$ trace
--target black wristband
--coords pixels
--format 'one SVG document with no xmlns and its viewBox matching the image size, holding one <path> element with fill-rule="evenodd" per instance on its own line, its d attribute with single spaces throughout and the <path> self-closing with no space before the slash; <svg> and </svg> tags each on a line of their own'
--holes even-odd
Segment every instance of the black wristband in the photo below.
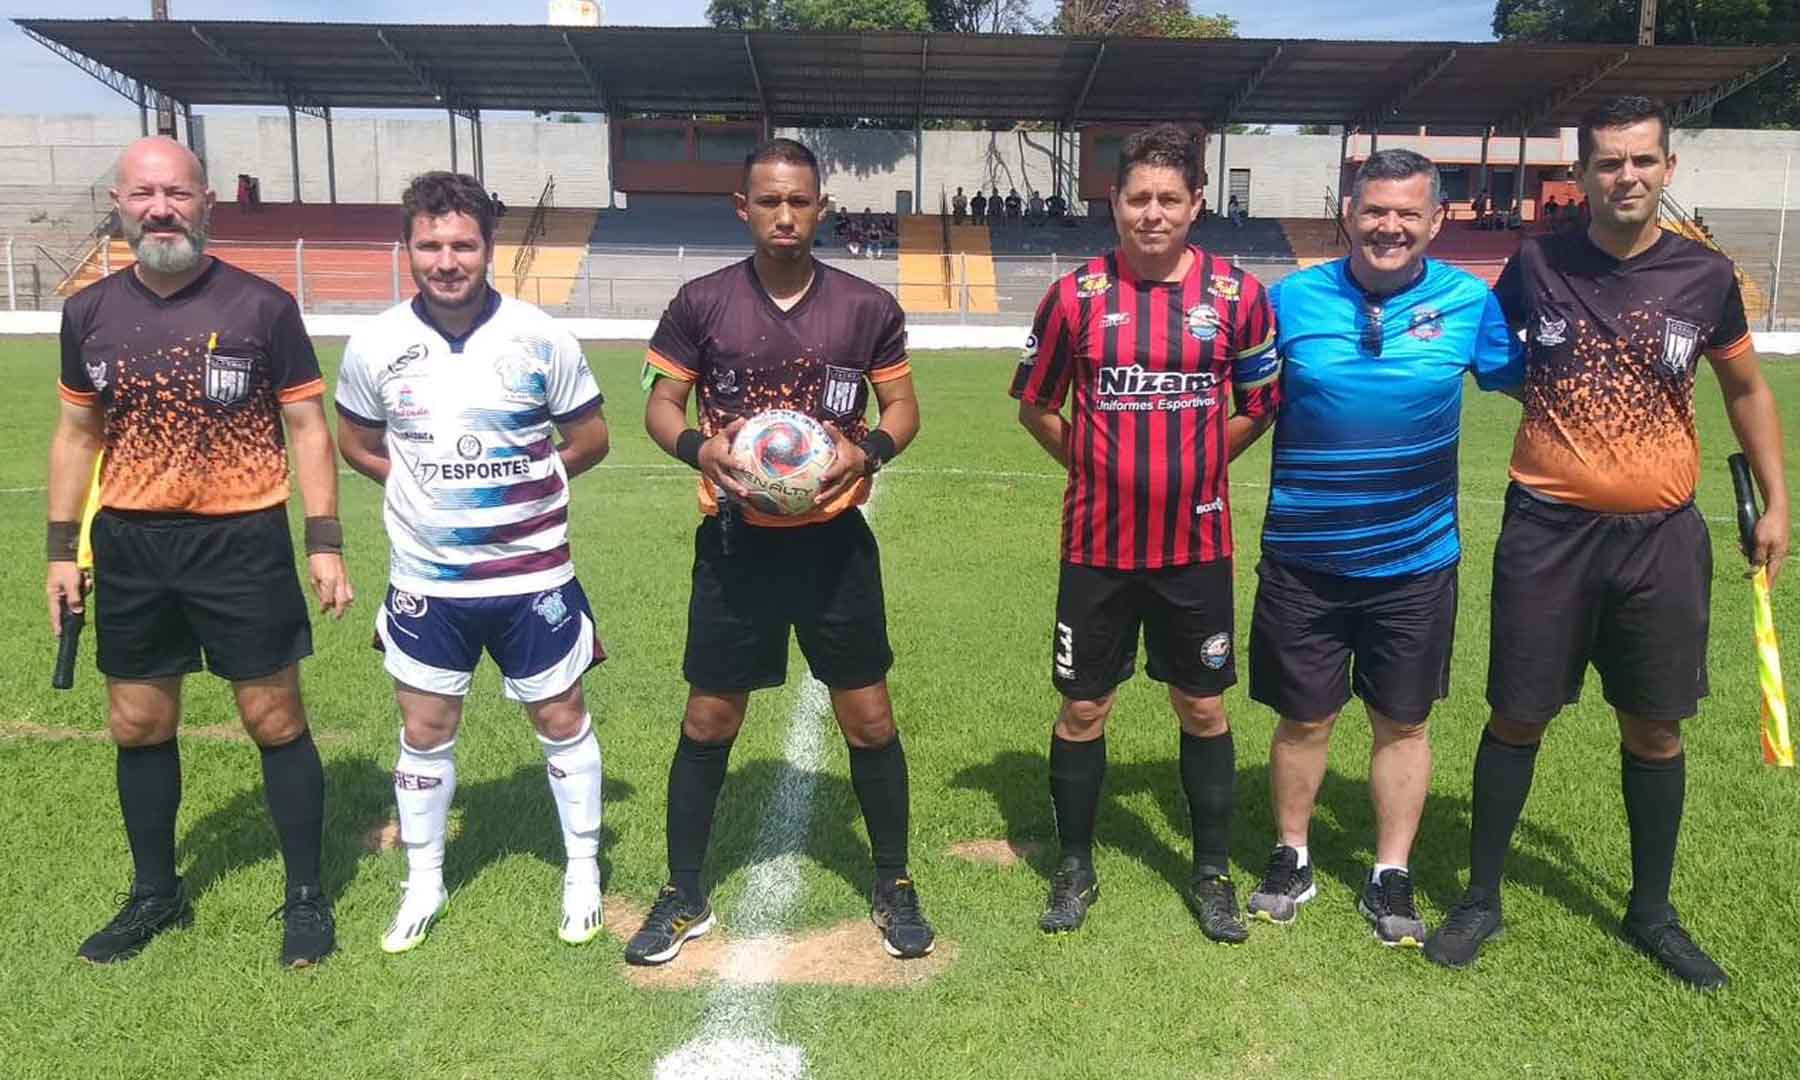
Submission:
<svg viewBox="0 0 1800 1080">
<path fill-rule="evenodd" d="M 81 528 L 79 521 L 52 521 L 47 523 L 47 559 L 52 562 L 65 561 L 71 562 L 78 560 Z"/>
<path fill-rule="evenodd" d="M 694 469 L 699 469 L 699 452 L 705 441 L 705 436 L 697 429 L 689 428 L 682 431 L 677 438 L 674 451 L 674 456 Z"/>
<path fill-rule="evenodd" d="M 858 443 L 858 447 L 864 452 L 867 460 L 864 475 L 872 475 L 899 453 L 892 436 L 877 427 L 872 430 Z"/>
<path fill-rule="evenodd" d="M 304 519 L 304 544 L 307 555 L 322 554 L 341 554 L 343 550 L 343 532 L 340 520 L 334 516 L 309 516 Z"/>
</svg>

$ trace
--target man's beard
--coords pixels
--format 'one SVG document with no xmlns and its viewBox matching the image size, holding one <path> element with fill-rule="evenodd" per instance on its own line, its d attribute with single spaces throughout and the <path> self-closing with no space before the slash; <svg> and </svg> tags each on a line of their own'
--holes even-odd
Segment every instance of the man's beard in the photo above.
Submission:
<svg viewBox="0 0 1800 1080">
<path fill-rule="evenodd" d="M 153 272 L 169 274 L 180 274 L 194 269 L 202 259 L 207 239 L 207 220 L 203 217 L 194 226 L 183 228 L 179 236 L 149 232 L 143 223 L 127 220 L 122 222 L 123 230 L 134 255 L 141 264 Z"/>
</svg>

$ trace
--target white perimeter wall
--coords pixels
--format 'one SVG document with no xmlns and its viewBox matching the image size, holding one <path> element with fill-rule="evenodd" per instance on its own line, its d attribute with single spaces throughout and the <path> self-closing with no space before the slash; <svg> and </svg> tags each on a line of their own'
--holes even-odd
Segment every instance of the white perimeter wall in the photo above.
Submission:
<svg viewBox="0 0 1800 1080">
<path fill-rule="evenodd" d="M 511 117 L 483 122 L 488 185 L 514 206 L 533 203 L 547 175 L 556 175 L 558 205 L 619 206 L 624 198 L 608 196 L 607 125 L 591 116 L 580 125 Z M 0 114 L 0 185 L 83 189 L 106 176 L 119 150 L 139 133 L 135 114 Z M 1781 203 L 1783 166 L 1790 153 L 1800 158 L 1800 132 L 1683 129 L 1672 136 L 1680 162 L 1671 191 L 1686 207 L 1704 209 L 1777 209 Z M 441 115 L 406 117 L 342 117 L 334 121 L 338 198 L 346 202 L 392 202 L 415 172 L 449 166 L 449 120 Z M 1051 132 L 924 131 L 923 208 L 932 210 L 960 184 L 971 197 L 976 186 L 1051 193 L 1054 141 Z M 1251 170 L 1252 212 L 1258 216 L 1311 217 L 1323 215 L 1325 189 L 1336 186 L 1336 135 L 1239 135 L 1228 137 L 1226 167 Z M 911 131 L 783 131 L 800 138 L 820 153 L 828 187 L 846 207 L 892 210 L 896 191 L 915 188 L 916 136 Z M 234 198 L 237 172 L 258 174 L 266 201 L 291 200 L 287 117 L 236 110 L 199 112 L 202 145 L 221 198 Z M 299 118 L 302 196 L 306 202 L 326 202 L 324 126 L 318 119 Z M 1217 139 L 1208 146 L 1209 202 L 1219 190 Z M 459 121 L 459 165 L 470 168 L 470 130 Z M 1073 140 L 1065 140 L 1065 185 L 1072 185 L 1075 166 Z M 1791 185 L 1790 204 L 1800 206 L 1800 182 Z M 1506 156 L 1508 148 L 1496 143 L 1494 159 Z"/>
</svg>

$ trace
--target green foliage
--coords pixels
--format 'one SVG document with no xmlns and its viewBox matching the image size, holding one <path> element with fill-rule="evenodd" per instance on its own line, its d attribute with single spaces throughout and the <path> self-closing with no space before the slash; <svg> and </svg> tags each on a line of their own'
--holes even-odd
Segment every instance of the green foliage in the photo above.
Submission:
<svg viewBox="0 0 1800 1080">
<path fill-rule="evenodd" d="M 1237 36 L 1236 20 L 1228 14 L 1198 15 L 1191 10 L 1187 0 L 1061 0 L 1057 15 L 1050 25 L 1051 31 L 1076 36 L 1130 36 L 1180 38 L 1228 38 Z"/>
<path fill-rule="evenodd" d="M 1663 0 L 1658 9 L 1655 45 L 1743 45 L 1787 42 L 1800 39 L 1800 3 L 1795 0 Z M 1496 0 L 1492 25 L 1496 38 L 1513 41 L 1631 43 L 1637 41 L 1638 0 Z M 1800 73 L 1791 63 L 1720 103 L 1705 121 L 1711 127 L 1800 127 Z"/>
<path fill-rule="evenodd" d="M 930 29 L 930 17 L 925 0 L 785 0 L 785 10 L 795 29 L 855 31 L 906 30 L 918 31 Z"/>
</svg>

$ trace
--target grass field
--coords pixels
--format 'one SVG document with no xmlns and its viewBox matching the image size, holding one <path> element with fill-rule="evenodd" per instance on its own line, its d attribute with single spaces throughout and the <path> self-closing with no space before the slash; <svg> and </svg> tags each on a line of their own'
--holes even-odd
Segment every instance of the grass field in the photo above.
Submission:
<svg viewBox="0 0 1800 1080">
<path fill-rule="evenodd" d="M 1062 479 L 1012 418 L 1009 354 L 917 356 L 923 435 L 883 478 L 870 517 L 883 546 L 896 664 L 891 685 L 912 768 L 913 868 L 948 954 L 930 977 L 899 988 L 796 983 L 740 994 L 817 1077 L 1793 1077 L 1799 1071 L 1800 777 L 1760 765 L 1750 615 L 1723 460 L 1732 440 L 1710 374 L 1698 386 L 1706 468 L 1700 498 L 1716 543 L 1711 696 L 1690 728 L 1688 813 L 1674 895 L 1690 926 L 1737 980 L 1712 998 L 1681 991 L 1615 938 L 1629 873 L 1615 728 L 1596 686 L 1553 727 L 1509 871 L 1508 932 L 1466 973 L 1376 947 L 1353 905 L 1373 852 L 1366 729 L 1355 706 L 1340 728 L 1312 837 L 1322 893 L 1293 928 L 1256 927 L 1242 949 L 1205 943 L 1174 890 L 1187 871 L 1186 813 L 1175 770 L 1176 730 L 1159 686 L 1134 680 L 1115 711 L 1098 856 L 1105 894 L 1081 934 L 1048 940 L 1035 929 L 1053 834 L 1043 760 L 1055 701 L 1047 673 Z M 186 709 L 186 738 L 180 858 L 199 918 L 125 966 L 94 970 L 72 957 L 130 875 L 90 640 L 76 692 L 47 691 L 53 651 L 41 604 L 44 450 L 55 413 L 56 347 L 37 341 L 0 346 L 0 799 L 0 1077 L 640 1077 L 701 1031 L 715 987 L 645 988 L 628 977 L 615 936 L 575 950 L 555 941 L 561 847 L 536 741 L 488 667 L 478 676 L 459 750 L 458 828 L 448 854 L 452 907 L 424 948 L 396 959 L 377 949 L 403 872 L 400 854 L 365 850 L 361 834 L 388 818 L 397 715 L 368 637 L 386 575 L 378 490 L 358 477 L 343 477 L 343 510 L 358 607 L 343 623 L 316 622 L 317 653 L 302 672 L 327 771 L 326 885 L 337 898 L 342 953 L 315 971 L 276 968 L 281 879 L 252 746 L 223 732 L 236 723 L 223 684 L 190 679 Z M 658 454 L 641 430 L 636 347 L 590 349 L 609 402 L 615 448 L 605 465 L 575 482 L 571 538 L 612 659 L 586 683 L 604 749 L 608 792 L 602 854 L 610 902 L 643 909 L 663 879 L 663 794 L 684 691 L 679 671 L 694 509 L 691 473 Z M 788 687 L 759 695 L 733 757 L 708 874 L 726 935 L 754 896 L 755 845 L 777 791 L 811 790 L 798 885 L 776 928 L 803 934 L 864 917 L 869 870 L 841 740 L 827 729 L 820 770 L 797 777 L 786 755 L 805 668 L 796 653 Z M 1453 693 L 1431 721 L 1437 769 L 1414 864 L 1425 914 L 1433 922 L 1461 891 L 1471 762 L 1482 722 L 1489 568 L 1517 405 L 1470 394 L 1463 443 L 1465 561 Z M 1272 716 L 1237 689 L 1227 696 L 1238 738 L 1237 878 L 1246 893 L 1273 838 L 1265 768 Z M 1240 549 L 1254 553 L 1262 516 L 1266 443 L 1236 467 L 1234 515 Z M 1003 867 L 953 857 L 951 844 L 980 838 L 1046 844 L 1033 861 Z M 1792 432 L 1800 429 L 1800 368 L 1769 370 Z M 1793 576 L 1778 596 L 1778 627 L 1800 644 Z M 852 956 L 881 971 L 874 931 L 846 934 Z M 1238 626 L 1247 626 L 1252 575 L 1240 560 Z"/>
</svg>

